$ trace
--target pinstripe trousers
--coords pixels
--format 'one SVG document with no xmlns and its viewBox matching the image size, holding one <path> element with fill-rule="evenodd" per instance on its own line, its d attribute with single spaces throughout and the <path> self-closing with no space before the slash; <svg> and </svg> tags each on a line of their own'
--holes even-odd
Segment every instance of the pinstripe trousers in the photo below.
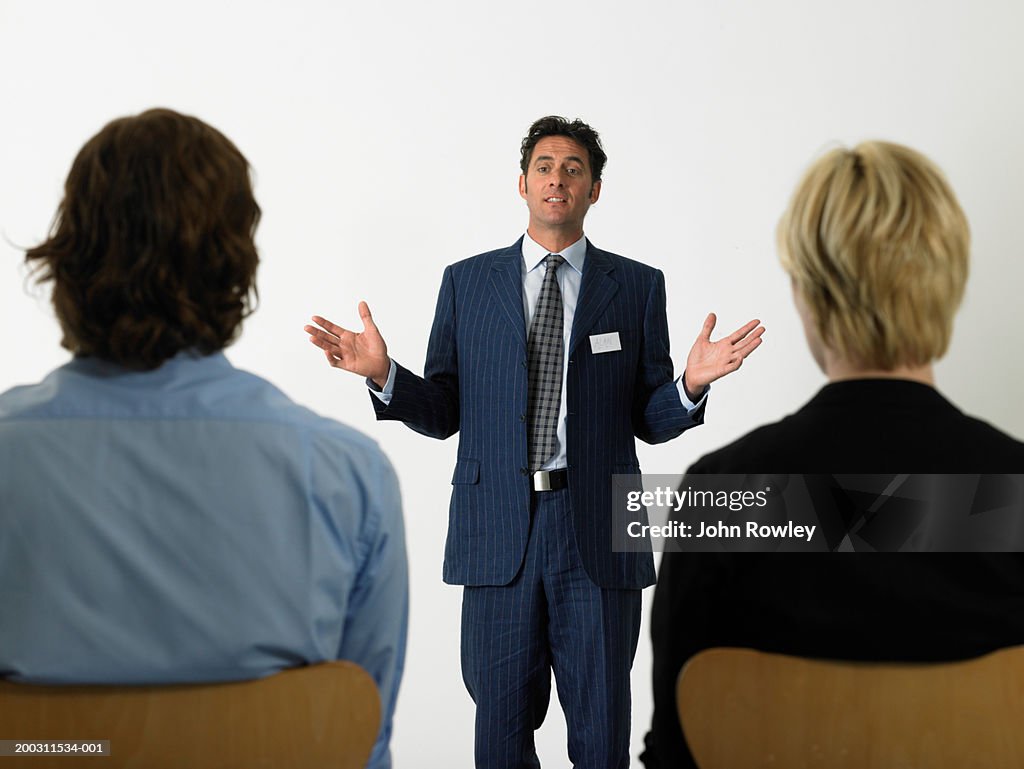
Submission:
<svg viewBox="0 0 1024 769">
<path fill-rule="evenodd" d="M 468 586 L 464 588 L 461 649 L 464 682 L 476 705 L 475 752 L 476 769 L 535 769 L 540 766 L 534 744 L 534 731 L 541 725 L 548 707 L 552 669 L 567 725 L 569 759 L 575 769 L 629 769 L 630 671 L 637 646 L 641 612 L 640 589 L 601 589 L 590 580 L 579 557 L 567 489 L 532 493 L 530 535 L 524 562 L 513 582 L 503 586 Z"/>
</svg>

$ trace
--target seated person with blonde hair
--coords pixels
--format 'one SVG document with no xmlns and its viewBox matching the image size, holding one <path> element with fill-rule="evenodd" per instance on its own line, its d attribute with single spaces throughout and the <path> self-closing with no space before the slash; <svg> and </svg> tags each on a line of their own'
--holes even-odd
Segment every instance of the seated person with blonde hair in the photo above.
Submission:
<svg viewBox="0 0 1024 769">
<path fill-rule="evenodd" d="M 779 247 L 811 352 L 830 382 L 801 409 L 777 423 L 764 426 L 696 462 L 689 473 L 1024 473 L 1024 445 L 989 425 L 962 413 L 935 389 L 932 363 L 946 352 L 968 274 L 969 232 L 966 218 L 944 176 L 928 159 L 908 147 L 867 141 L 852 150 L 836 149 L 814 163 L 799 185 L 779 226 Z M 805 656 L 860 660 L 945 660 L 971 657 L 1024 641 L 1024 555 L 976 553 L 665 553 L 659 572 L 652 617 L 655 710 L 643 760 L 648 769 L 693 766 L 676 716 L 675 681 L 686 659 L 711 646 L 741 646 Z"/>
</svg>

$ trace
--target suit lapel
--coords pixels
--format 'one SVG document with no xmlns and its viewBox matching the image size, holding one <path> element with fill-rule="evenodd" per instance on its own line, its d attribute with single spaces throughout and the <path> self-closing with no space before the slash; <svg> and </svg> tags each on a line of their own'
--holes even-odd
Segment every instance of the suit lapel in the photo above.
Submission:
<svg viewBox="0 0 1024 769">
<path fill-rule="evenodd" d="M 619 288 L 619 284 L 610 275 L 615 267 L 605 253 L 594 247 L 587 240 L 587 254 L 583 272 L 580 293 L 577 303 L 568 354 L 572 354 L 580 340 L 585 338 Z"/>
<path fill-rule="evenodd" d="M 496 256 L 490 274 L 490 283 L 493 300 L 502 310 L 511 327 L 522 346 L 526 348 L 526 336 L 522 292 L 522 237 L 515 244 Z"/>
</svg>

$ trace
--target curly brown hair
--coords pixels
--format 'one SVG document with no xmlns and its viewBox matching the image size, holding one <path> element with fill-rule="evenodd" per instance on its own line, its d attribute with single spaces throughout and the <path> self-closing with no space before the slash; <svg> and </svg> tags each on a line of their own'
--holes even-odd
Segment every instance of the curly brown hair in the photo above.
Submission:
<svg viewBox="0 0 1024 769">
<path fill-rule="evenodd" d="M 253 312 L 258 296 L 254 278 L 259 260 L 253 238 L 261 213 L 253 194 L 248 161 L 226 136 L 198 119 L 166 109 L 155 109 L 112 121 L 84 145 L 74 161 L 47 240 L 26 252 L 26 261 L 36 273 L 39 284 L 53 280 L 53 304 L 63 332 L 62 345 L 77 355 L 93 356 L 138 369 L 153 369 L 182 350 L 192 348 L 206 355 L 228 346 L 237 336 L 243 319 Z"/>
<path fill-rule="evenodd" d="M 526 137 L 521 142 L 521 159 L 520 166 L 522 173 L 526 175 L 536 144 L 542 139 L 549 136 L 561 136 L 570 138 L 588 151 L 591 175 L 594 182 L 601 181 L 603 170 L 608 158 L 602 146 L 598 133 L 587 124 L 578 119 L 570 121 L 560 116 L 546 116 L 535 121 L 530 127 Z"/>
</svg>

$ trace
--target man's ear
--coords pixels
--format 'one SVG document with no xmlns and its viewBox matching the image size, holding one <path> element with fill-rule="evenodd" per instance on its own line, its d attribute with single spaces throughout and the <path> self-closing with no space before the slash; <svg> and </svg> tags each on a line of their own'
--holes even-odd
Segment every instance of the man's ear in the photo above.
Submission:
<svg viewBox="0 0 1024 769">
<path fill-rule="evenodd" d="M 526 176 L 522 173 L 519 178 L 519 193 L 522 198 L 526 199 L 527 195 L 527 187 Z"/>
<path fill-rule="evenodd" d="M 591 205 L 597 202 L 599 198 L 601 189 L 601 180 L 593 183 L 590 191 L 589 198 Z"/>
</svg>

